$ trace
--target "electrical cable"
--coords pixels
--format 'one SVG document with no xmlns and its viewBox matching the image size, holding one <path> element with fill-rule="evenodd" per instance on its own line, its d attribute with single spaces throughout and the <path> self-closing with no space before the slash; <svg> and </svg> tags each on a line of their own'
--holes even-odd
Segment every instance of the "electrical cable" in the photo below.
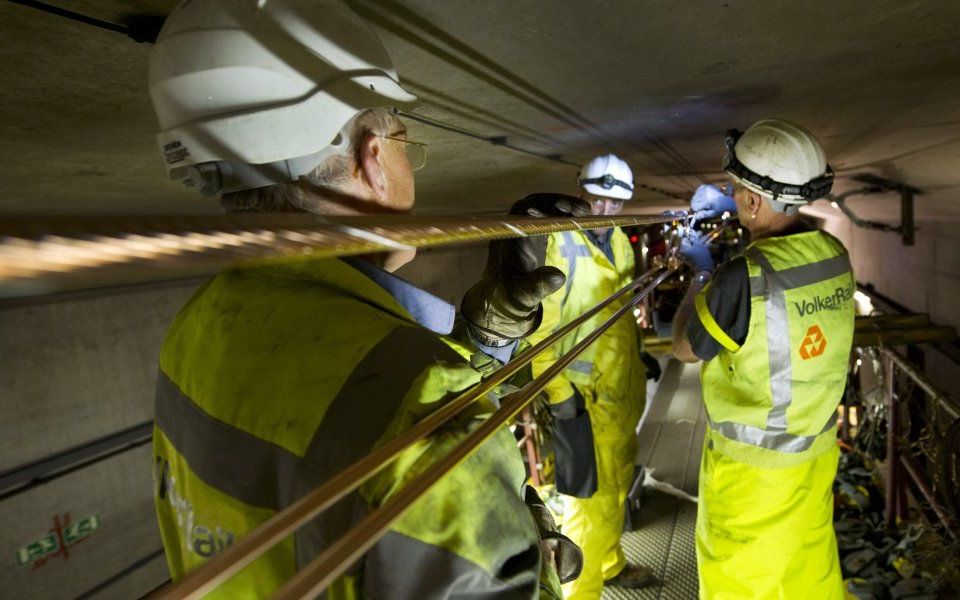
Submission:
<svg viewBox="0 0 960 600">
<path fill-rule="evenodd" d="M 121 33 L 139 43 L 154 43 L 165 20 L 166 16 L 148 15 L 138 16 L 130 19 L 128 25 L 121 25 L 111 22 L 98 19 L 76 12 L 35 0 L 8 0 L 10 2 L 66 18 L 112 32 Z"/>
</svg>

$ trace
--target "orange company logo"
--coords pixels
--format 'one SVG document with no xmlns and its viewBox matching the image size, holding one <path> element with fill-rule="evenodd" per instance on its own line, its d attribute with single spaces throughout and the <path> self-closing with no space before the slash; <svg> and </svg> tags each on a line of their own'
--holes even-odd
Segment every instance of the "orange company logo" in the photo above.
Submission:
<svg viewBox="0 0 960 600">
<path fill-rule="evenodd" d="M 808 329 L 800 346 L 799 352 L 803 360 L 808 360 L 824 353 L 826 345 L 826 340 L 821 328 L 817 325 L 813 325 Z"/>
</svg>

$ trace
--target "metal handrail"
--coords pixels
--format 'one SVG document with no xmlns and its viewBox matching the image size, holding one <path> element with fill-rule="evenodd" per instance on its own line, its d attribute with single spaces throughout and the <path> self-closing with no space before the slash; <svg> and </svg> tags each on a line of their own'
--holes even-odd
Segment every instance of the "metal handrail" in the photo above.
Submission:
<svg viewBox="0 0 960 600">
<path fill-rule="evenodd" d="M 273 598 L 285 600 L 315 597 L 386 533 L 390 525 L 397 519 L 438 480 L 455 467 L 533 400 L 542 389 L 624 314 L 645 298 L 657 285 L 674 273 L 675 269 L 665 269 L 660 275 L 596 329 L 560 358 L 538 377 L 504 400 L 499 408 L 449 453 L 432 465 L 431 468 L 408 483 L 391 498 L 374 511 L 302 569 L 279 590 Z"/>
<path fill-rule="evenodd" d="M 931 398 L 932 402 L 940 406 L 950 417 L 952 423 L 960 419 L 960 408 L 952 398 L 941 391 L 912 363 L 899 353 L 888 347 L 879 347 L 884 360 L 884 371 L 886 379 L 885 392 L 887 397 L 888 425 L 886 460 L 889 471 L 885 484 L 885 510 L 887 526 L 894 526 L 897 519 L 906 517 L 904 473 L 911 479 L 943 525 L 945 530 L 953 540 L 960 539 L 960 528 L 956 521 L 956 517 L 942 504 L 917 463 L 900 448 L 901 420 L 899 415 L 898 398 L 894 391 L 895 368 L 904 373 Z"/>
<path fill-rule="evenodd" d="M 938 389 L 929 379 L 926 375 L 921 372 L 911 363 L 899 353 L 888 347 L 880 347 L 881 353 L 889 358 L 897 367 L 911 378 L 926 394 L 930 396 L 932 401 L 940 405 L 949 415 L 953 420 L 960 419 L 960 405 L 955 400 Z"/>
</svg>

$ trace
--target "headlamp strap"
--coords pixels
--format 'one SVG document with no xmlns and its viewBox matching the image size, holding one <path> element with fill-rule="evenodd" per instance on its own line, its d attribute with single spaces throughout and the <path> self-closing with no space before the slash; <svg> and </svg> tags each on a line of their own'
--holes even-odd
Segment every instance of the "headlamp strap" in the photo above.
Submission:
<svg viewBox="0 0 960 600">
<path fill-rule="evenodd" d="M 634 190 L 634 186 L 616 178 L 611 174 L 607 173 L 599 177 L 584 179 L 577 178 L 580 185 L 594 184 L 600 186 L 603 190 L 608 190 L 616 186 L 618 186 L 632 192 Z"/>
</svg>

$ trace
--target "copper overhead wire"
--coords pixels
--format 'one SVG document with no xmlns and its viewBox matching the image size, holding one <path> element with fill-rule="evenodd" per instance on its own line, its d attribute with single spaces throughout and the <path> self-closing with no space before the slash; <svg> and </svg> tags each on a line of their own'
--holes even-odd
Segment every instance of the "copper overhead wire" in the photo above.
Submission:
<svg viewBox="0 0 960 600">
<path fill-rule="evenodd" d="M 659 215 L 541 218 L 518 216 L 424 216 L 404 215 L 349 217 L 325 217 L 302 213 L 231 213 L 222 215 L 162 217 L 9 217 L 0 222 L 0 297 L 25 296 L 210 274 L 235 263 L 256 260 L 274 260 L 308 255 L 317 258 L 364 254 L 403 248 L 434 247 L 521 236 L 541 235 L 563 231 L 669 223 L 674 218 Z"/>
</svg>

